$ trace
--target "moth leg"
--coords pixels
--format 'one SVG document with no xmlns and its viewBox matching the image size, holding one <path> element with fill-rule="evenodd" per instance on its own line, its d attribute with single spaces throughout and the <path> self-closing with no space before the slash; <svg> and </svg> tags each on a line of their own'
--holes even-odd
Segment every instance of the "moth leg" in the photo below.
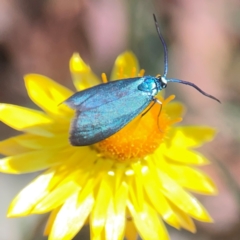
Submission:
<svg viewBox="0 0 240 240">
<path fill-rule="evenodd" d="M 160 127 L 160 120 L 159 122 L 161 112 L 162 110 L 162 103 L 159 99 L 155 98 L 153 98 L 154 104 L 157 103 L 160 105 L 160 109 L 158 115 L 157 122 L 158 128 L 160 132 L 163 132 Z"/>
<path fill-rule="evenodd" d="M 161 112 L 162 106 L 162 102 L 158 99 L 156 98 L 154 98 L 152 99 L 153 103 L 144 113 L 142 113 L 141 117 L 142 117 L 149 112 L 149 109 L 150 111 L 152 107 L 157 103 L 160 105 L 161 105 L 161 108 L 159 113 L 158 116 L 159 117 Z"/>
<path fill-rule="evenodd" d="M 153 102 L 151 106 L 143 113 L 142 113 L 141 117 L 142 117 L 149 112 L 149 110 L 156 104 L 156 100 L 155 102 L 153 98 Z"/>
<path fill-rule="evenodd" d="M 154 102 L 159 104 L 160 106 L 160 110 L 158 116 L 159 119 L 162 109 L 162 103 L 159 99 L 155 98 L 154 97 Z"/>
</svg>

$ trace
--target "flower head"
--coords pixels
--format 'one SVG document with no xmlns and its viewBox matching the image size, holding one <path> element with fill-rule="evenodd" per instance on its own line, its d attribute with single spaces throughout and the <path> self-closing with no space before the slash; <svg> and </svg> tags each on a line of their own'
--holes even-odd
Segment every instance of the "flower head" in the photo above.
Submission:
<svg viewBox="0 0 240 240">
<path fill-rule="evenodd" d="M 190 191 L 205 194 L 216 194 L 216 189 L 210 178 L 194 166 L 208 165 L 208 160 L 199 153 L 192 149 L 200 146 L 213 138 L 215 131 L 209 127 L 189 126 L 173 126 L 180 121 L 184 106 L 177 102 L 172 102 L 174 96 L 165 98 L 158 96 L 162 103 L 162 108 L 157 104 L 142 113 L 125 127 L 112 136 L 94 145 L 83 147 L 72 147 L 68 141 L 68 133 L 71 120 L 74 116 L 74 111 L 61 103 L 74 93 L 50 79 L 41 75 L 29 74 L 24 78 L 29 97 L 44 111 L 39 111 L 9 104 L 0 104 L 0 120 L 11 127 L 24 133 L 0 142 L 0 153 L 7 156 L 0 160 L 0 171 L 5 173 L 18 174 L 46 170 L 37 178 L 20 192 L 11 203 L 8 213 L 8 217 L 17 217 L 51 212 L 45 231 L 51 240 L 72 239 L 85 224 L 90 223 L 91 239 L 124 239 L 136 239 L 137 233 L 144 239 L 169 239 L 163 221 L 178 229 L 183 228 L 195 233 L 195 226 L 192 218 L 202 221 L 211 222 L 212 220 L 204 208 Z M 74 54 L 70 61 L 70 68 L 74 84 L 77 90 L 82 90 L 101 83 L 84 62 L 78 54 Z M 143 75 L 143 70 L 139 70 L 137 59 L 131 52 L 126 52 L 117 58 L 111 77 L 112 80 Z M 107 81 L 106 75 L 102 74 L 103 83 Z"/>
</svg>

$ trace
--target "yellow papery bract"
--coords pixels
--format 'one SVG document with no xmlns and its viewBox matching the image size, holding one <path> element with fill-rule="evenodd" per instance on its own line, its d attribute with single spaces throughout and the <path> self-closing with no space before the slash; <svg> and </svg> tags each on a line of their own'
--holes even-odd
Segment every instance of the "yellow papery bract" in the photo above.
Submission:
<svg viewBox="0 0 240 240">
<path fill-rule="evenodd" d="M 196 231 L 196 228 L 194 223 L 192 219 L 188 214 L 181 210 L 174 204 L 169 201 L 169 203 L 170 205 L 177 217 L 179 222 L 180 222 L 181 227 L 193 233 L 197 232 Z"/>
<path fill-rule="evenodd" d="M 121 185 L 117 191 L 116 192 L 114 198 L 114 205 L 117 218 L 117 220 L 114 225 L 115 233 L 118 231 L 120 236 L 119 239 L 121 239 L 124 237 L 124 233 L 126 214 L 126 204 L 128 196 L 128 187 L 126 183 L 126 182 L 122 181 Z"/>
<path fill-rule="evenodd" d="M 159 176 L 161 180 L 162 184 L 162 188 L 161 190 L 164 195 L 171 201 L 174 203 L 176 203 L 179 208 L 183 211 L 187 213 L 194 218 L 201 221 L 212 222 L 212 220 L 207 212 L 204 208 L 198 201 L 197 199 L 188 193 L 173 180 L 165 173 L 159 170 Z"/>
<path fill-rule="evenodd" d="M 122 221 L 122 218 L 120 219 L 117 218 L 117 215 L 115 215 L 113 199 L 110 199 L 108 206 L 107 213 L 107 217 L 105 227 L 105 232 L 106 240 L 117 239 L 123 239 L 123 236 L 119 237 L 119 233 L 120 234 L 117 228 L 117 222 Z M 124 219 L 125 221 L 125 218 Z"/>
<path fill-rule="evenodd" d="M 28 139 L 28 138 L 32 139 L 36 136 L 35 135 L 27 134 L 23 134 L 18 136 L 17 136 L 6 139 L 7 140 L 0 141 L 0 153 L 6 156 L 13 155 L 15 155 L 25 153 L 32 150 L 31 149 L 31 148 L 21 145 L 21 140 L 22 140 L 26 138 Z"/>
<path fill-rule="evenodd" d="M 0 103 L 0 121 L 4 122 L 7 125 L 19 131 L 23 131 L 39 135 L 48 137 L 53 136 L 51 132 L 48 131 L 43 127 L 53 122 L 53 120 L 47 116 L 47 115 L 42 112 L 35 110 L 14 105 L 8 104 Z"/>
<path fill-rule="evenodd" d="M 136 177 L 133 179 L 132 180 L 132 184 L 131 184 L 133 188 L 132 189 L 131 187 L 129 192 L 131 197 L 134 201 L 136 209 L 142 210 L 145 199 L 144 200 L 143 183 L 143 179 L 142 177 L 138 178 L 138 176 L 140 176 L 142 172 L 142 167 L 140 163 L 138 162 L 132 164 L 132 167 L 134 171 L 134 173 Z"/>
<path fill-rule="evenodd" d="M 170 148 L 166 148 L 166 151 L 165 149 L 164 154 L 167 158 L 169 160 L 176 162 L 186 164 L 199 165 L 204 165 L 209 164 L 209 161 L 201 154 L 197 152 L 178 147 L 173 146 Z M 162 149 L 164 149 L 164 145 L 163 144 Z"/>
<path fill-rule="evenodd" d="M 39 149 L 52 149 L 61 148 L 69 145 L 70 146 L 68 138 L 68 133 L 62 133 L 64 134 L 59 133 L 57 136 L 55 135 L 51 138 L 42 137 L 38 136 L 39 137 L 29 135 L 18 139 L 19 144 L 27 148 L 32 149 L 38 150 Z M 51 144 L 54 140 L 55 144 Z M 1 142 L 0 145 L 1 147 Z"/>
<path fill-rule="evenodd" d="M 214 137 L 217 131 L 212 128 L 208 127 L 194 126 L 184 126 L 182 127 L 178 127 L 174 128 L 170 134 L 172 144 L 177 147 L 181 148 L 192 147 L 198 147 L 200 146 L 207 141 L 211 141 Z"/>
<path fill-rule="evenodd" d="M 50 233 L 52 229 L 52 227 L 59 211 L 60 209 L 60 207 L 56 208 L 53 210 L 51 212 L 46 225 L 44 231 L 44 236 L 48 236 Z"/>
<path fill-rule="evenodd" d="M 58 134 L 58 136 L 54 135 L 52 138 L 48 137 L 48 138 L 31 134 L 22 134 L 18 136 L 12 137 L 2 141 L 0 141 L 0 153 L 6 156 L 20 154 L 35 150 L 39 150 L 43 148 L 48 149 L 54 149 L 64 147 L 68 145 L 70 146 L 68 139 L 68 135 L 66 133 L 62 134 Z M 52 144 L 52 141 L 55 141 L 55 144 Z"/>
<path fill-rule="evenodd" d="M 124 182 L 122 182 L 121 186 L 118 187 L 113 198 L 114 199 L 110 199 L 110 203 L 108 209 L 106 222 L 105 229 L 106 234 L 106 239 L 112 240 L 113 239 L 118 239 L 120 240 L 124 238 L 124 232 L 126 215 L 125 211 L 126 207 L 126 203 L 128 195 L 126 194 L 128 193 L 127 184 Z"/>
<path fill-rule="evenodd" d="M 169 238 L 167 231 L 164 225 L 160 219 L 156 211 L 145 202 L 144 204 L 143 202 L 143 209 L 141 210 L 135 208 L 136 204 L 135 202 L 127 201 L 127 205 L 130 212 L 133 217 L 133 220 L 138 231 L 141 237 L 145 240 L 160 240 L 158 239 L 164 240 L 168 240 Z"/>
<path fill-rule="evenodd" d="M 15 197 L 10 206 L 8 212 L 8 217 L 24 216 L 29 215 L 36 204 L 37 203 L 47 195 L 48 191 L 49 183 L 54 175 L 55 171 L 51 170 L 48 170 L 43 174 L 38 177 L 31 183 L 26 187 Z"/>
<path fill-rule="evenodd" d="M 44 213 L 48 212 L 58 207 L 63 204 L 66 200 L 80 190 L 80 188 L 76 183 L 72 182 L 69 182 L 63 185 L 57 186 L 57 188 L 50 192 L 49 193 L 40 203 L 36 204 L 36 205 L 32 211 L 33 214 L 37 214 Z"/>
<path fill-rule="evenodd" d="M 97 85 L 101 82 L 91 70 L 91 68 L 87 65 L 85 63 L 79 55 L 78 53 L 74 53 L 71 58 L 69 64 L 73 82 L 75 86 L 78 91 L 83 90 L 90 87 Z"/>
<path fill-rule="evenodd" d="M 90 218 L 91 224 L 91 234 L 93 238 L 96 238 L 100 236 L 102 231 L 103 231 L 106 221 L 107 216 L 107 212 L 110 201 L 113 198 L 112 177 L 108 175 L 106 175 L 102 180 L 100 186 L 99 185 L 99 190 L 97 194 L 96 201 L 95 205 L 91 214 L 91 220 Z"/>
<path fill-rule="evenodd" d="M 166 111 L 167 114 L 173 118 L 178 118 L 178 117 L 183 115 L 184 111 L 185 110 L 183 105 L 181 103 L 177 102 L 170 102 L 167 106 L 165 111 Z"/>
<path fill-rule="evenodd" d="M 51 79 L 41 75 L 35 74 L 29 74 L 24 77 L 26 88 L 28 92 L 28 94 L 32 101 L 36 104 L 46 112 L 53 115 L 58 115 L 59 118 L 61 115 L 65 117 L 69 115 L 71 116 L 73 112 L 72 110 L 62 103 L 73 94 L 73 92 L 52 80 Z"/>
<path fill-rule="evenodd" d="M 13 156 L 11 156 L 0 159 L 0 171 L 6 173 L 12 173 L 16 174 L 33 172 L 48 168 L 49 167 L 57 161 L 54 157 L 53 162 L 52 164 L 50 160 L 56 153 L 57 152 L 49 151 L 37 151 L 35 152 L 29 152 Z M 48 155 L 45 154 L 47 153 Z"/>
<path fill-rule="evenodd" d="M 212 195 L 217 193 L 217 190 L 215 185 L 211 179 L 205 174 L 198 170 L 194 170 L 193 168 L 186 166 L 176 165 L 172 164 L 167 170 L 169 176 L 173 179 L 180 185 L 184 187 L 194 191 L 198 193 L 205 194 L 210 194 Z"/>
<path fill-rule="evenodd" d="M 0 159 L 0 171 L 5 173 L 9 173 L 16 174 L 33 172 L 45 169 L 53 165 L 59 164 L 62 160 L 63 159 L 57 158 L 57 155 L 62 156 L 64 156 L 64 153 L 59 153 L 59 151 L 55 150 L 47 150 L 43 151 L 36 151 L 28 152 L 21 154 L 13 156 L 9 156 L 5 158 Z"/>
<path fill-rule="evenodd" d="M 159 186 L 159 179 L 157 179 L 157 174 L 155 173 L 155 169 L 150 169 L 143 173 L 144 187 L 149 200 L 153 206 L 158 212 L 165 221 L 170 225 L 178 229 L 180 228 L 180 227 L 178 220 L 174 212 L 171 208 L 167 200 L 163 194 L 161 192 Z"/>
<path fill-rule="evenodd" d="M 55 219 L 51 232 L 49 236 L 49 240 L 71 240 L 77 233 L 81 228 L 85 222 L 89 214 L 92 209 L 94 203 L 94 199 L 92 195 L 91 194 L 86 197 L 83 202 L 78 202 L 78 194 L 76 191 L 76 193 L 66 200 L 65 204 L 62 206 Z"/>
<path fill-rule="evenodd" d="M 139 65 L 138 61 L 136 57 L 132 52 L 128 51 L 127 51 L 122 54 L 118 56 L 114 64 L 110 79 L 113 80 L 122 79 L 124 78 L 137 77 L 137 75 L 139 71 Z"/>
</svg>

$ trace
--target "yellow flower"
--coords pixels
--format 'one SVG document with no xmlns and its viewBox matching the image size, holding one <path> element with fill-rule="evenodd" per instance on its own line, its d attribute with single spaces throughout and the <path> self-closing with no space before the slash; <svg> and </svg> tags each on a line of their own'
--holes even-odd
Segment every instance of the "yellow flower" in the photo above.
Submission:
<svg viewBox="0 0 240 240">
<path fill-rule="evenodd" d="M 208 127 L 190 126 L 172 126 L 182 118 L 183 106 L 177 102 L 171 102 L 174 96 L 164 99 L 160 96 L 163 106 L 160 113 L 160 107 L 157 103 L 144 116 L 140 115 L 116 134 L 92 146 L 80 147 L 73 147 L 68 143 L 70 121 L 74 116 L 74 111 L 61 103 L 74 93 L 50 79 L 41 75 L 29 74 L 24 78 L 28 94 L 32 101 L 44 111 L 40 111 L 9 104 L 0 104 L 0 120 L 11 127 L 24 133 L 0 142 L 0 153 L 6 156 L 0 160 L 0 172 L 15 174 L 27 173 L 47 169 L 19 193 L 11 203 L 8 213 L 8 217 L 17 217 L 51 212 L 45 231 L 51 240 L 60 240 L 72 239 L 87 222 L 90 226 L 91 239 L 121 239 L 125 237 L 131 240 L 136 238 L 138 233 L 143 239 L 169 239 L 164 222 L 178 229 L 183 228 L 195 233 L 195 226 L 192 218 L 202 221 L 208 222 L 212 221 L 206 210 L 189 191 L 205 194 L 216 194 L 216 189 L 210 178 L 194 167 L 210 163 L 207 159 L 193 149 L 212 139 L 216 131 Z M 78 54 L 74 54 L 70 61 L 70 68 L 74 84 L 78 91 L 100 83 L 89 67 L 83 61 Z M 126 52 L 117 58 L 112 74 L 110 79 L 118 79 L 143 75 L 143 71 L 139 71 L 137 59 L 132 53 Z M 102 74 L 102 80 L 106 82 L 106 75 Z"/>
</svg>

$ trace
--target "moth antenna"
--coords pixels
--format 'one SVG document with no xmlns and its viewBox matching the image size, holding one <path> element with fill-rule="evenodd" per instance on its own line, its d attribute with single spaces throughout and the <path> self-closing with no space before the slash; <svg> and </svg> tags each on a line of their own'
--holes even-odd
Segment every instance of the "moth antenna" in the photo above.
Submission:
<svg viewBox="0 0 240 240">
<path fill-rule="evenodd" d="M 167 81 L 168 82 L 175 82 L 183 84 L 188 85 L 194 88 L 204 95 L 205 96 L 210 98 L 220 103 L 221 103 L 220 100 L 209 94 L 200 89 L 199 87 L 194 84 L 190 82 L 177 79 L 168 79 L 166 78 L 168 71 L 168 51 L 166 43 L 161 33 L 159 25 L 156 18 L 155 14 L 153 14 L 153 16 L 157 32 L 160 39 L 162 43 L 164 50 L 164 73 L 162 77 L 163 79 L 164 77 Z"/>
<path fill-rule="evenodd" d="M 194 84 L 190 82 L 181 80 L 179 79 L 166 79 L 168 83 L 169 82 L 175 82 L 183 84 L 188 85 L 194 88 L 198 91 L 205 96 L 217 101 L 217 102 L 221 103 L 220 100 L 209 94 L 205 92 L 197 86 Z"/>
<path fill-rule="evenodd" d="M 163 37 L 161 33 L 159 25 L 156 18 L 155 14 L 153 14 L 153 16 L 157 32 L 160 39 L 162 43 L 164 50 L 164 72 L 163 77 L 166 77 L 168 72 L 168 51 L 167 46 Z"/>
</svg>

